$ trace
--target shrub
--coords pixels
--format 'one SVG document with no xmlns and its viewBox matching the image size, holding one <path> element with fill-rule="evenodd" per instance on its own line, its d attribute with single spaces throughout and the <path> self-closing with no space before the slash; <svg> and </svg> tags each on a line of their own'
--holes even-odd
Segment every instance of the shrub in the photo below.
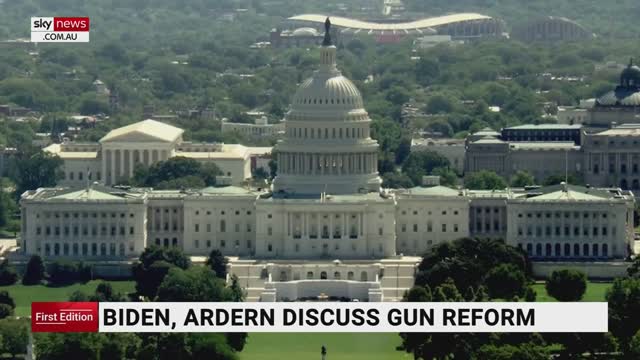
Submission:
<svg viewBox="0 0 640 360">
<path fill-rule="evenodd" d="M 64 285 L 79 282 L 88 282 L 91 278 L 91 271 L 90 267 L 82 263 L 66 262 L 59 261 L 50 264 L 49 269 L 49 282 L 53 285 Z"/>
<path fill-rule="evenodd" d="M 556 300 L 565 302 L 572 301 L 577 301 L 581 300 L 586 290 L 587 280 L 586 276 L 583 272 L 576 270 L 566 269 L 564 270 L 554 271 L 546 283 L 546 289 L 550 296 L 554 297 Z"/>
<path fill-rule="evenodd" d="M 27 265 L 22 281 L 23 285 L 35 285 L 40 284 L 45 277 L 45 269 L 44 264 L 41 258 L 37 255 L 33 255 L 30 259 Z"/>
<path fill-rule="evenodd" d="M 9 263 L 6 258 L 0 265 L 0 286 L 5 286 L 12 285 L 16 283 L 18 277 L 15 268 Z"/>
</svg>

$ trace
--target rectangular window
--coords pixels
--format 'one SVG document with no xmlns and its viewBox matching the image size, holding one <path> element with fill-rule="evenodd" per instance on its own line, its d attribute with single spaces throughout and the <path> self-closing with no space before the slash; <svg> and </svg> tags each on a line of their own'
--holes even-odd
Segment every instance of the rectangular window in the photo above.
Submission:
<svg viewBox="0 0 640 360">
<path fill-rule="evenodd" d="M 199 232 L 199 224 L 195 224 L 195 232 Z"/>
<path fill-rule="evenodd" d="M 447 231 L 447 227 L 446 224 L 442 224 L 442 232 L 446 232 Z"/>
</svg>

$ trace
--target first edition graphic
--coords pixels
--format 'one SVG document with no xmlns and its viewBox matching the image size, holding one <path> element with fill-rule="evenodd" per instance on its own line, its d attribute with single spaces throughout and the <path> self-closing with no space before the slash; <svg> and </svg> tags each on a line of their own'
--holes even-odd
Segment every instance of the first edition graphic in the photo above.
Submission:
<svg viewBox="0 0 640 360">
<path fill-rule="evenodd" d="M 89 42 L 90 21 L 89 17 L 32 17 L 30 25 L 31 29 L 31 42 Z"/>
</svg>

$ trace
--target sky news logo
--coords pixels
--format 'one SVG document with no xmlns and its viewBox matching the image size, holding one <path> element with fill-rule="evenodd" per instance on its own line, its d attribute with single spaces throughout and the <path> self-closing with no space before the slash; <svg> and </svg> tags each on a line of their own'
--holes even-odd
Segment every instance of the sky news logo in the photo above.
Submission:
<svg viewBox="0 0 640 360">
<path fill-rule="evenodd" d="M 89 17 L 31 17 L 31 42 L 89 42 L 90 21 Z"/>
</svg>

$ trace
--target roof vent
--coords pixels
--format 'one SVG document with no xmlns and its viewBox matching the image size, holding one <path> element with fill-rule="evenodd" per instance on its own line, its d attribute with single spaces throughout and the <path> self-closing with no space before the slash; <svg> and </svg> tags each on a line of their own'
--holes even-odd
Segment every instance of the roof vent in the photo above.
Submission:
<svg viewBox="0 0 640 360">
<path fill-rule="evenodd" d="M 439 186 L 440 184 L 440 176 L 428 175 L 430 176 L 423 176 L 422 179 L 422 184 L 424 187 L 428 187 Z"/>
</svg>

